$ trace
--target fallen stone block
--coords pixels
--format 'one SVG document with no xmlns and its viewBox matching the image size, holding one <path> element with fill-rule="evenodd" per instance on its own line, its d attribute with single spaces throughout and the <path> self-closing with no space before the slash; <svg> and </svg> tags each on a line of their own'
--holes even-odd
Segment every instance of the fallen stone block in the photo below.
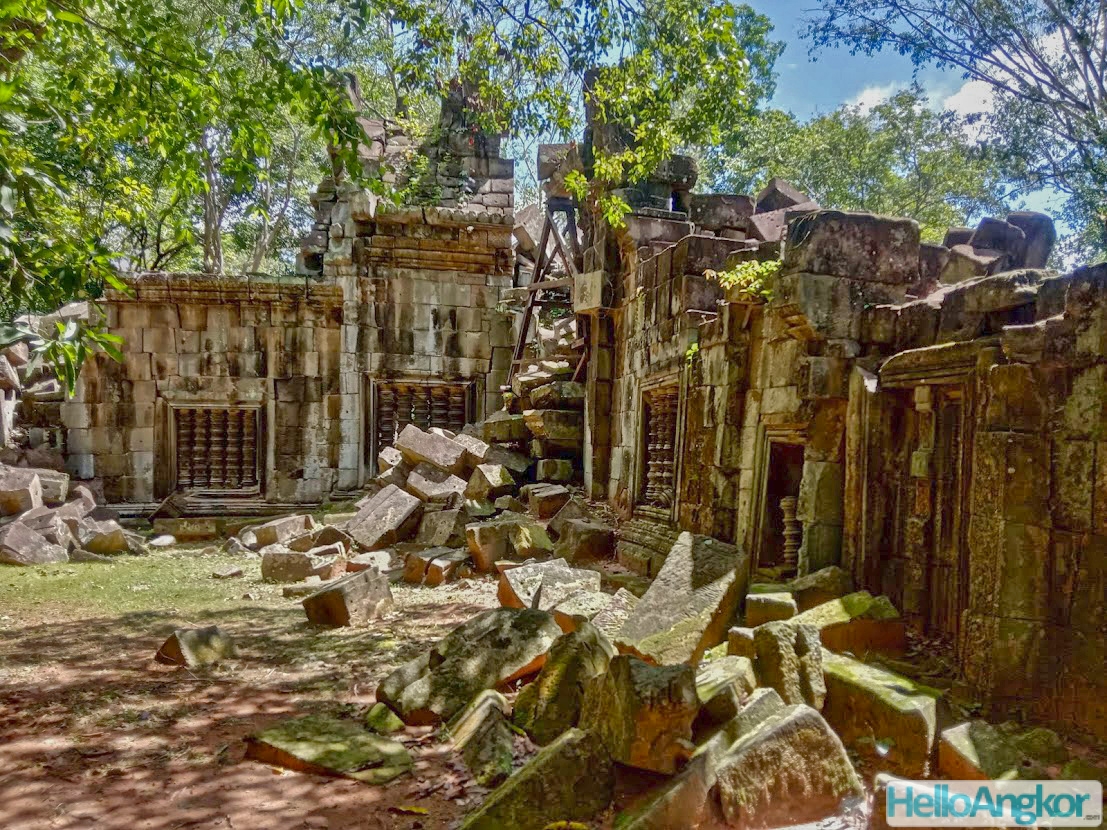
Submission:
<svg viewBox="0 0 1107 830">
<path fill-rule="evenodd" d="M 415 465 L 408 477 L 405 486 L 407 491 L 426 502 L 437 503 L 445 503 L 455 496 L 460 497 L 466 492 L 466 482 L 461 478 L 425 462 Z"/>
<path fill-rule="evenodd" d="M 523 415 L 510 413 L 504 410 L 499 410 L 487 418 L 483 423 L 483 439 L 489 443 L 509 443 L 523 441 L 529 438 L 530 433 L 524 420 Z"/>
<path fill-rule="evenodd" d="M 75 563 L 91 563 L 110 564 L 116 562 L 112 557 L 95 554 L 77 548 L 68 553 L 68 561 Z"/>
<path fill-rule="evenodd" d="M 20 522 L 14 522 L 0 529 L 0 564 L 29 566 L 67 562 L 69 558 L 66 548 L 51 542 L 43 536 Z"/>
<path fill-rule="evenodd" d="M 553 442 L 558 446 L 570 447 L 579 446 L 583 440 L 583 412 L 554 409 L 528 409 L 523 412 L 525 426 L 534 437 L 549 442 Z"/>
<path fill-rule="evenodd" d="M 766 623 L 753 630 L 756 655 L 756 669 L 762 685 L 774 688 L 788 705 L 805 703 L 818 709 L 823 705 L 825 693 L 821 650 L 818 645 L 817 632 L 813 627 L 797 623 L 793 620 Z"/>
<path fill-rule="evenodd" d="M 402 463 L 404 459 L 402 453 L 394 447 L 389 446 L 378 450 L 377 463 L 378 474 L 387 472 Z"/>
<path fill-rule="evenodd" d="M 583 384 L 571 381 L 554 381 L 536 387 L 530 391 L 529 396 L 534 408 L 540 410 L 566 409 L 575 410 L 584 410 L 585 389 Z"/>
<path fill-rule="evenodd" d="M 0 349 L 0 353 L 7 359 L 11 366 L 18 369 L 26 365 L 30 362 L 30 350 L 27 342 L 17 342 Z"/>
<path fill-rule="evenodd" d="M 246 757 L 267 764 L 306 773 L 349 778 L 371 784 L 384 784 L 410 771 L 413 762 L 409 752 L 401 744 L 368 730 L 354 722 L 320 715 L 309 715 L 280 723 L 248 738 Z"/>
<path fill-rule="evenodd" d="M 535 674 L 541 669 L 550 646 L 562 634 L 553 617 L 544 611 L 500 608 L 484 612 L 453 630 L 426 653 L 395 670 L 382 681 L 377 690 L 377 700 L 386 704 L 409 725 L 435 724 L 451 718 L 484 689 L 501 688 L 512 681 Z"/>
<path fill-rule="evenodd" d="M 490 445 L 475 435 L 462 433 L 457 435 L 452 439 L 465 449 L 465 469 L 470 470 L 478 465 L 486 462 L 486 458 L 490 449 Z"/>
<path fill-rule="evenodd" d="M 178 629 L 166 640 L 154 657 L 158 662 L 189 667 L 195 667 L 213 664 L 236 656 L 236 648 L 232 637 L 216 626 L 202 628 Z"/>
<path fill-rule="evenodd" d="M 379 734 L 392 734 L 404 728 L 404 723 L 388 707 L 381 703 L 376 703 L 369 709 L 364 719 L 364 725 L 370 730 Z"/>
<path fill-rule="evenodd" d="M 319 625 L 334 626 L 356 626 L 365 624 L 393 608 L 394 604 L 387 575 L 374 570 L 366 570 L 342 578 L 303 600 L 303 606 L 310 622 Z"/>
<path fill-rule="evenodd" d="M 490 787 L 498 786 L 511 774 L 513 766 L 514 735 L 506 717 L 510 707 L 506 699 L 497 691 L 489 689 L 481 692 L 457 715 L 447 724 L 446 731 L 453 746 L 460 754 L 478 784 Z"/>
<path fill-rule="evenodd" d="M 808 202 L 809 197 L 783 178 L 775 177 L 756 195 L 754 212 L 761 213 L 786 209 Z"/>
<path fill-rule="evenodd" d="M 279 545 L 274 545 L 261 551 L 261 574 L 263 581 L 277 583 L 291 583 L 300 582 L 313 575 L 321 576 L 321 574 L 315 574 L 313 557 L 306 553 L 291 551 L 283 548 Z"/>
<path fill-rule="evenodd" d="M 612 596 L 602 591 L 580 591 L 569 596 L 550 609 L 562 630 L 568 633 L 576 630 L 581 619 L 589 621 L 611 605 Z"/>
<path fill-rule="evenodd" d="M 582 502 L 577 498 L 570 498 L 549 521 L 547 526 L 550 533 L 556 538 L 560 538 L 568 521 L 573 520 L 581 520 L 590 522 L 591 518 Z"/>
<path fill-rule="evenodd" d="M 391 565 L 391 553 L 386 550 L 381 551 L 373 551 L 359 554 L 346 561 L 346 569 L 347 573 L 356 573 L 360 571 L 374 568 L 382 572 L 387 572 Z"/>
<path fill-rule="evenodd" d="M 701 705 L 697 730 L 701 729 L 701 723 L 712 725 L 722 725 L 736 716 L 749 696 L 758 685 L 752 661 L 747 657 L 727 656 L 704 664 L 695 676 L 696 691 Z"/>
<path fill-rule="evenodd" d="M 881 765 L 910 778 L 924 778 L 930 775 L 930 759 L 937 735 L 937 702 L 941 695 L 939 691 L 916 683 L 904 677 L 841 655 L 825 654 L 822 661 L 825 676 L 826 696 L 823 714 L 845 744 L 880 759 Z"/>
<path fill-rule="evenodd" d="M 746 596 L 745 625 L 749 628 L 755 628 L 763 623 L 788 619 L 797 615 L 797 605 L 791 593 L 751 593 Z"/>
<path fill-rule="evenodd" d="M 239 535 L 240 540 L 252 550 L 257 551 L 264 547 L 276 544 L 285 545 L 293 539 L 303 535 L 305 531 L 312 531 L 315 524 L 309 515 L 295 515 L 280 518 L 263 524 L 245 528 Z"/>
<path fill-rule="evenodd" d="M 690 666 L 653 666 L 633 656 L 620 655 L 612 659 L 606 673 L 587 688 L 580 720 L 580 728 L 598 735 L 615 761 L 643 769 L 672 775 L 693 753 L 692 726 L 700 707 L 696 693 L 694 672 Z"/>
<path fill-rule="evenodd" d="M 520 520 L 510 521 L 509 539 L 516 558 L 535 558 L 549 556 L 554 551 L 554 546 L 545 529 L 539 524 L 523 516 Z"/>
<path fill-rule="evenodd" d="M 401 432 L 393 446 L 401 452 L 405 460 L 413 466 L 424 463 L 458 476 L 464 472 L 466 452 L 465 447 L 453 440 L 437 434 L 425 432 L 413 424 L 408 424 Z"/>
<path fill-rule="evenodd" d="M 18 391 L 21 387 L 19 376 L 15 368 L 4 354 L 0 354 L 0 391 Z"/>
<path fill-rule="evenodd" d="M 611 661 L 616 655 L 616 651 L 604 634 L 587 622 L 582 622 L 576 630 L 559 638 L 551 647 L 544 665 L 535 680 L 521 691 L 516 701 L 514 720 L 539 746 L 551 743 L 562 733 L 579 724 L 585 692 L 591 682 L 606 672 Z"/>
<path fill-rule="evenodd" d="M 512 495 L 505 495 L 497 498 L 494 502 L 495 510 L 519 513 L 525 513 L 528 507 Z"/>
<path fill-rule="evenodd" d="M 973 720 L 946 729 L 941 732 L 938 751 L 938 775 L 953 780 L 1013 780 L 1018 778 L 1023 754 L 1010 740 L 991 724 L 981 720 Z"/>
<path fill-rule="evenodd" d="M 34 468 L 33 472 L 38 476 L 41 486 L 43 503 L 53 507 L 61 507 L 66 501 L 68 496 L 70 477 L 66 473 L 48 469 Z"/>
<path fill-rule="evenodd" d="M 324 546 L 341 545 L 343 554 L 352 550 L 355 544 L 352 538 L 340 528 L 333 526 L 324 526 L 291 540 L 287 544 L 288 549 L 295 551 L 308 552 L 316 548 Z"/>
<path fill-rule="evenodd" d="M 619 588 L 610 598 L 608 604 L 591 619 L 592 624 L 604 633 L 609 639 L 614 640 L 639 600 L 638 596 L 625 588 Z"/>
<path fill-rule="evenodd" d="M 507 468 L 517 480 L 523 478 L 529 470 L 532 462 L 530 458 L 522 453 L 500 446 L 490 446 L 482 463 L 498 464 Z"/>
<path fill-rule="evenodd" d="M 616 825 L 621 830 L 674 830 L 678 828 L 722 828 L 723 820 L 718 801 L 713 792 L 716 781 L 715 756 L 705 752 L 692 758 L 677 775 L 665 782 L 617 818 Z"/>
<path fill-rule="evenodd" d="M 773 688 L 757 687 L 750 693 L 734 716 L 720 725 L 712 724 L 701 716 L 694 725 L 697 747 L 694 757 L 709 752 L 717 755 L 727 750 L 741 738 L 757 729 L 760 725 L 771 718 L 784 712 L 787 706 Z"/>
<path fill-rule="evenodd" d="M 104 555 L 117 554 L 130 552 L 131 547 L 125 531 L 119 523 L 111 519 L 99 520 L 87 516 L 80 519 L 68 519 L 67 524 L 78 546 L 93 553 Z"/>
<path fill-rule="evenodd" d="M 211 578 L 221 580 L 241 577 L 243 576 L 243 572 L 242 568 L 235 566 L 230 566 L 214 570 Z"/>
<path fill-rule="evenodd" d="M 595 571 L 571 568 L 564 559 L 529 564 L 508 570 L 501 574 L 497 595 L 502 606 L 506 608 L 539 608 L 545 610 L 553 608 L 572 595 L 581 591 L 599 591 L 601 584 L 601 575 Z"/>
<path fill-rule="evenodd" d="M 425 545 L 429 547 L 457 547 L 466 544 L 466 526 L 469 518 L 466 511 L 460 508 L 434 511 L 424 513 L 414 540 L 418 544 Z"/>
<path fill-rule="evenodd" d="M 475 468 L 465 489 L 465 497 L 472 499 L 493 499 L 512 493 L 516 487 L 516 482 L 506 467 L 499 464 L 479 464 Z"/>
<path fill-rule="evenodd" d="M 562 822 L 587 821 L 606 808 L 614 797 L 615 781 L 614 766 L 602 743 L 593 735 L 578 729 L 570 729 L 537 754 L 486 799 L 477 810 L 464 821 L 460 830 L 540 830 Z"/>
<path fill-rule="evenodd" d="M 527 494 L 527 499 L 530 512 L 539 519 L 550 519 L 560 511 L 570 499 L 571 495 L 568 489 L 559 485 L 549 485 L 532 488 Z"/>
<path fill-rule="evenodd" d="M 564 523 L 553 554 L 570 562 L 580 562 L 612 559 L 614 555 L 615 535 L 612 528 L 604 524 L 577 519 L 571 519 Z"/>
<path fill-rule="evenodd" d="M 407 481 L 414 467 L 405 460 L 401 462 L 378 474 L 373 481 L 379 490 L 391 486 L 395 486 L 405 490 Z M 368 496 L 355 505 L 360 509 L 373 496 Z"/>
<path fill-rule="evenodd" d="M 845 799 L 863 797 L 863 789 L 841 742 L 818 712 L 804 705 L 796 705 L 762 723 L 758 728 L 741 739 L 719 758 L 716 769 L 718 798 L 727 826 L 736 828 L 777 827 L 819 820 L 839 812 Z"/>
<path fill-rule="evenodd" d="M 788 584 L 798 609 L 801 613 L 822 604 L 847 595 L 852 591 L 852 579 L 846 571 L 836 566 L 831 566 L 794 579 Z"/>
<path fill-rule="evenodd" d="M 868 652 L 902 652 L 906 647 L 906 624 L 887 597 L 874 597 L 866 591 L 860 591 L 819 605 L 794 617 L 793 622 L 814 625 L 819 632 L 822 645 L 831 651 L 846 652 L 861 656 Z"/>
<path fill-rule="evenodd" d="M 565 459 L 542 459 L 536 462 L 535 477 L 538 482 L 566 483 L 572 480 L 574 471 L 572 462 Z"/>
<path fill-rule="evenodd" d="M 402 580 L 409 584 L 419 585 L 423 583 L 430 562 L 438 555 L 446 549 L 435 548 L 426 550 L 412 551 L 406 554 L 404 562 Z"/>
<path fill-rule="evenodd" d="M 346 531 L 361 546 L 369 550 L 378 550 L 408 539 L 415 533 L 423 513 L 423 504 L 421 500 L 396 486 L 391 485 L 381 490 L 366 502 L 357 515 L 347 526 Z"/>
<path fill-rule="evenodd" d="M 656 578 L 631 612 L 616 638 L 616 646 L 621 650 L 660 663 L 698 663 L 706 650 L 724 641 L 745 590 L 748 558 L 735 547 L 710 538 L 681 532 L 668 554 Z"/>
<path fill-rule="evenodd" d="M 466 537 L 468 547 L 478 571 L 488 573 L 495 572 L 495 562 L 513 557 L 524 558 L 547 555 L 553 551 L 553 545 L 542 526 L 522 515 L 506 513 L 489 522 L 470 524 L 466 526 Z"/>
<path fill-rule="evenodd" d="M 470 562 L 470 556 L 466 550 L 451 550 L 436 556 L 428 563 L 424 577 L 423 584 L 429 587 L 433 587 L 471 575 Z"/>
<path fill-rule="evenodd" d="M 32 470 L 17 468 L 4 468 L 0 473 L 0 515 L 6 516 L 21 514 L 44 505 L 42 485 L 38 475 Z"/>
<path fill-rule="evenodd" d="M 728 633 L 728 644 L 727 653 L 730 655 L 747 657 L 752 660 L 756 658 L 755 636 L 754 629 L 746 627 L 732 627 Z"/>
</svg>

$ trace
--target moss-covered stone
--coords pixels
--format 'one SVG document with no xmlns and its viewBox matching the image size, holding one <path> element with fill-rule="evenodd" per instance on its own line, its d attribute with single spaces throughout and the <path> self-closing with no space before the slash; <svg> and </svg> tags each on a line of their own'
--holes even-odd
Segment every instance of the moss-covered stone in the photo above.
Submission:
<svg viewBox="0 0 1107 830">
<path fill-rule="evenodd" d="M 549 648 L 562 633 L 552 615 L 539 610 L 499 608 L 485 612 L 456 628 L 429 651 L 397 669 L 383 680 L 377 690 L 377 699 L 390 707 L 409 725 L 437 724 L 459 713 L 481 690 L 500 687 L 514 680 L 534 674 L 541 668 Z"/>
<path fill-rule="evenodd" d="M 178 629 L 165 641 L 155 656 L 158 662 L 184 666 L 192 668 L 216 663 L 222 660 L 236 656 L 236 648 L 232 637 L 215 625 L 206 628 Z"/>
<path fill-rule="evenodd" d="M 827 693 L 823 714 L 845 743 L 855 749 L 879 755 L 892 771 L 914 778 L 924 777 L 930 773 L 929 764 L 936 738 L 939 691 L 916 683 L 904 677 L 841 655 L 828 654 L 822 659 Z"/>
<path fill-rule="evenodd" d="M 589 623 L 583 621 L 574 632 L 561 637 L 551 647 L 544 665 L 523 702 L 525 710 L 521 712 L 518 700 L 515 708 L 519 715 L 516 721 L 539 745 L 549 744 L 567 729 L 578 725 L 586 687 L 595 678 L 605 673 L 616 651 L 604 634 Z"/>
<path fill-rule="evenodd" d="M 601 740 L 593 734 L 577 729 L 570 729 L 551 744 L 543 749 L 487 798 L 478 810 L 466 819 L 460 830 L 540 830 L 559 821 L 587 821 L 609 805 L 613 797 L 615 782 L 614 765 Z"/>
<path fill-rule="evenodd" d="M 736 716 L 742 705 L 757 684 L 752 661 L 746 657 L 723 656 L 702 666 L 696 676 L 696 689 L 701 705 L 697 726 L 702 722 L 717 725 L 722 724 Z"/>
<path fill-rule="evenodd" d="M 506 718 L 509 705 L 503 695 L 494 690 L 485 690 L 476 696 L 447 726 L 447 732 L 452 743 L 459 752 L 476 781 L 483 786 L 497 786 L 512 773 L 514 737 Z"/>
<path fill-rule="evenodd" d="M 632 656 L 620 655 L 612 660 L 607 672 L 588 687 L 580 721 L 581 728 L 596 732 L 616 761 L 642 769 L 671 774 L 693 753 L 692 726 L 699 709 L 699 700 L 696 694 L 694 674 L 690 666 L 653 666 Z"/>
<path fill-rule="evenodd" d="M 821 819 L 838 811 L 844 798 L 863 795 L 863 789 L 841 742 L 818 712 L 804 705 L 796 705 L 761 723 L 758 727 L 735 743 L 719 760 L 717 766 L 717 789 L 723 814 L 728 827 L 739 828 L 782 826 Z"/>
<path fill-rule="evenodd" d="M 942 731 L 939 743 L 939 775 L 955 780 L 1012 780 L 1018 778 L 1023 754 L 998 729 L 984 721 L 976 720 L 957 725 Z"/>
<path fill-rule="evenodd" d="M 402 745 L 367 730 L 357 723 L 318 715 L 311 715 L 283 722 L 249 738 L 247 756 L 261 762 L 309 773 L 352 778 L 366 783 L 379 784 L 386 783 L 408 771 L 412 765 L 411 756 Z"/>
<path fill-rule="evenodd" d="M 1084 759 L 1073 759 L 1064 765 L 1059 776 L 1064 780 L 1095 780 L 1107 787 L 1107 768 L 1096 765 Z"/>
<path fill-rule="evenodd" d="M 390 734 L 404 728 L 404 723 L 392 710 L 382 703 L 377 703 L 372 706 L 366 714 L 364 721 L 365 727 L 379 734 Z"/>
<path fill-rule="evenodd" d="M 1069 759 L 1069 753 L 1062 738 L 1054 730 L 1038 727 L 1014 736 L 1012 742 L 1027 758 L 1044 765 L 1062 764 Z"/>
</svg>

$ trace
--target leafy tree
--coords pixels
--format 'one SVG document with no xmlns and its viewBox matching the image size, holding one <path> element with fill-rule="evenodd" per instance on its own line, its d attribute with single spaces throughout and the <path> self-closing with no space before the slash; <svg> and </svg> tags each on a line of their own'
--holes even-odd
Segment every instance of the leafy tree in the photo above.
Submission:
<svg viewBox="0 0 1107 830">
<path fill-rule="evenodd" d="M 0 0 L 0 316 L 51 309 L 71 299 L 96 298 L 106 284 L 119 288 L 116 254 L 147 268 L 190 263 L 199 240 L 200 263 L 206 270 L 223 271 L 227 238 L 249 253 L 242 262 L 253 269 L 295 223 L 291 210 L 306 169 L 326 146 L 334 167 L 382 192 L 383 183 L 364 179 L 357 153 L 360 114 L 417 117 L 420 104 L 458 78 L 476 92 L 470 103 L 487 128 L 518 133 L 578 129 L 585 70 L 601 67 L 587 93 L 590 105 L 632 137 L 627 147 L 599 160 L 600 183 L 641 176 L 684 141 L 705 141 L 750 105 L 770 80 L 774 52 L 765 18 L 721 0 L 301 0 Z M 71 357 L 96 341 L 80 326 L 66 335 Z M 360 107 L 347 88 L 361 87 Z"/>
<path fill-rule="evenodd" d="M 715 189 L 756 193 L 769 177 L 782 176 L 827 207 L 909 216 L 919 221 L 925 239 L 940 240 L 949 226 L 963 224 L 980 213 L 1002 210 L 1007 190 L 994 154 L 976 142 L 972 125 L 952 111 L 933 111 L 919 88 L 900 91 L 874 107 L 846 106 L 802 124 L 793 114 L 774 109 L 745 121 L 729 136 L 724 149 L 708 153 L 704 166 Z"/>
<path fill-rule="evenodd" d="M 816 48 L 842 45 L 857 53 L 871 54 L 886 49 L 909 56 L 916 65 L 960 70 L 965 78 L 986 83 L 995 93 L 994 109 L 988 120 L 991 142 L 1007 153 L 1012 169 L 1028 188 L 1053 187 L 1067 196 L 1064 218 L 1078 230 L 1077 244 L 1086 253 L 1107 251 L 1107 89 L 1107 5 L 1098 0 L 818 0 L 819 9 L 809 18 L 807 34 Z"/>
</svg>

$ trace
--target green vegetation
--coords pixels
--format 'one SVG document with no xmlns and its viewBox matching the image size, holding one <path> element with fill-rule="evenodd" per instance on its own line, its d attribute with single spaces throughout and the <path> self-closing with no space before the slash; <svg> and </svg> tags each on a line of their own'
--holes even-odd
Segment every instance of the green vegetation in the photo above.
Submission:
<svg viewBox="0 0 1107 830">
<path fill-rule="evenodd" d="M 909 57 L 917 67 L 932 66 L 960 71 L 966 79 L 984 84 L 994 98 L 979 116 L 989 148 L 1000 156 L 1005 169 L 1024 190 L 1054 188 L 1067 198 L 1063 217 L 1076 232 L 1067 242 L 1068 252 L 1086 257 L 1107 253 L 1107 81 L 1107 6 L 1100 0 L 1017 0 L 1011 3 L 988 0 L 921 0 L 909 4 L 896 0 L 819 0 L 808 20 L 807 35 L 816 48 L 847 48 L 856 53 L 872 54 L 886 49 Z"/>
<path fill-rule="evenodd" d="M 705 271 L 704 276 L 717 281 L 726 289 L 736 289 L 751 300 L 762 302 L 766 302 L 772 298 L 772 293 L 768 282 L 780 271 L 781 260 L 768 260 L 764 261 L 750 260 L 739 263 L 732 268 L 719 272 L 712 270 Z"/>
<path fill-rule="evenodd" d="M 972 123 L 950 111 L 933 111 L 920 89 L 914 88 L 898 92 L 872 109 L 848 105 L 804 123 L 789 113 L 774 109 L 736 124 L 723 145 L 704 153 L 705 175 L 717 190 L 756 193 L 773 175 L 787 179 L 824 206 L 915 218 L 920 224 L 924 239 L 940 242 L 949 226 L 962 225 L 983 213 L 1002 212 L 1009 194 L 998 155 L 977 141 Z"/>
</svg>

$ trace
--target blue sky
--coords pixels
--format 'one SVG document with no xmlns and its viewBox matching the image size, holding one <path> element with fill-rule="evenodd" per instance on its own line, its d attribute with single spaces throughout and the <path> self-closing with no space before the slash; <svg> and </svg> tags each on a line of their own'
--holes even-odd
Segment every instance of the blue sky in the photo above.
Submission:
<svg viewBox="0 0 1107 830">
<path fill-rule="evenodd" d="M 770 19 L 774 25 L 773 39 L 785 42 L 786 48 L 776 64 L 777 76 L 776 93 L 770 105 L 796 113 L 801 119 L 831 111 L 844 104 L 874 104 L 897 90 L 910 85 L 915 77 L 915 68 L 908 59 L 893 52 L 880 53 L 873 56 L 853 55 L 846 49 L 823 48 L 811 56 L 809 42 L 801 39 L 806 13 L 815 6 L 814 0 L 744 0 L 747 4 Z M 917 78 L 929 96 L 931 107 L 951 109 L 965 115 L 989 110 L 990 91 L 986 85 L 977 81 L 968 82 L 957 72 L 925 68 L 919 71 Z M 1055 215 L 1057 195 L 1050 191 L 1040 191 L 1026 196 L 1021 206 Z"/>
<path fill-rule="evenodd" d="M 804 117 L 827 112 L 845 103 L 872 103 L 912 83 L 914 67 L 908 59 L 894 53 L 881 53 L 872 57 L 851 54 L 845 49 L 822 49 L 812 57 L 809 53 L 810 44 L 800 38 L 806 11 L 814 7 L 814 0 L 745 0 L 752 8 L 770 18 L 775 26 L 773 37 L 786 43 L 786 49 L 777 64 L 778 80 L 773 105 Z M 978 85 L 967 85 L 958 73 L 925 69 L 918 77 L 932 98 L 932 106 L 944 105 L 963 111 L 980 111 L 983 91 Z"/>
</svg>

